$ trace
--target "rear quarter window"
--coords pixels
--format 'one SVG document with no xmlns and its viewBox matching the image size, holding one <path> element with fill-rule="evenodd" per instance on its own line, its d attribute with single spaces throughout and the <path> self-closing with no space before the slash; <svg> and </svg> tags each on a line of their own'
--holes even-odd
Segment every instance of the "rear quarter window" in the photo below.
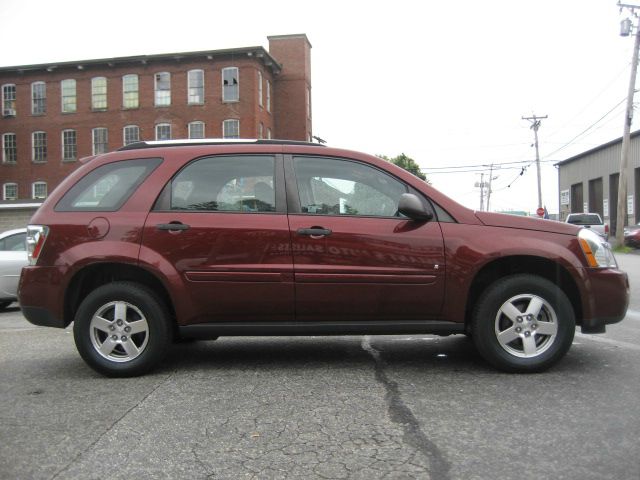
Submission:
<svg viewBox="0 0 640 480">
<path fill-rule="evenodd" d="M 148 159 L 139 159 L 116 162 L 101 166 L 90 172 L 76 183 L 62 198 L 55 207 L 55 211 L 92 211 L 109 212 L 118 210 L 162 161 L 159 157 Z"/>
</svg>

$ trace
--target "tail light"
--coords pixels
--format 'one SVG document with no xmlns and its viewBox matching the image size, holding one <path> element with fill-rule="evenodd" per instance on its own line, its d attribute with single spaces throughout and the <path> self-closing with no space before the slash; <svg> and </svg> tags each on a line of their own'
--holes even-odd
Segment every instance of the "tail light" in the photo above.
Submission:
<svg viewBox="0 0 640 480">
<path fill-rule="evenodd" d="M 43 225 L 28 225 L 27 230 L 27 248 L 29 264 L 34 265 L 36 264 L 45 242 L 48 236 L 49 228 Z"/>
<path fill-rule="evenodd" d="M 607 224 L 604 225 L 604 230 L 605 234 L 607 234 L 608 236 L 609 232 L 609 225 Z"/>
</svg>

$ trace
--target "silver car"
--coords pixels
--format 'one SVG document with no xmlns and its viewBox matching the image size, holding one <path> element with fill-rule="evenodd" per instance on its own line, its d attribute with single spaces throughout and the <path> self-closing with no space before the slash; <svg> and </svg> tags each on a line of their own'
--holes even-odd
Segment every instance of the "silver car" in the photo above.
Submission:
<svg viewBox="0 0 640 480">
<path fill-rule="evenodd" d="M 28 264 L 26 241 L 26 228 L 21 228 L 4 232 L 0 234 L 0 310 L 4 309 L 17 300 L 17 290 L 22 268 L 24 266 Z"/>
</svg>

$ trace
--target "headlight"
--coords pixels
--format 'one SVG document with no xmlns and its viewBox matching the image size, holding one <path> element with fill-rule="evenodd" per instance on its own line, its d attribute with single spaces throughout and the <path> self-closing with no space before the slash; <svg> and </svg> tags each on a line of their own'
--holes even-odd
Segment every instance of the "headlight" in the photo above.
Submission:
<svg viewBox="0 0 640 480">
<path fill-rule="evenodd" d="M 609 244 L 605 241 L 599 235 L 588 229 L 583 228 L 578 234 L 579 243 L 586 258 L 588 265 L 595 268 L 617 268 L 617 263 L 611 249 Z"/>
</svg>

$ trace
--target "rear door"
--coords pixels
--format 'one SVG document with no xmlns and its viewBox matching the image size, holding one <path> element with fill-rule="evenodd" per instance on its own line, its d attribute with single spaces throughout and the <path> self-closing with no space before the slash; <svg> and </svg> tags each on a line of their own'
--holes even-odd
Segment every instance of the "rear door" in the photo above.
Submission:
<svg viewBox="0 0 640 480">
<path fill-rule="evenodd" d="M 296 288 L 296 319 L 304 321 L 418 320 L 436 318 L 441 311 L 444 292 L 445 268 L 442 232 L 437 222 L 416 222 L 398 215 L 397 207 L 400 196 L 410 188 L 394 177 L 367 164 L 345 159 L 300 156 L 287 159 L 287 172 L 290 224 Z"/>
<path fill-rule="evenodd" d="M 186 165 L 166 186 L 155 208 L 149 215 L 145 225 L 141 260 L 145 263 L 157 266 L 172 285 L 171 291 L 175 294 L 174 302 L 186 313 L 182 318 L 185 323 L 249 321 L 280 321 L 293 319 L 294 293 L 291 254 L 283 188 L 282 160 L 274 155 L 230 155 L 200 158 Z"/>
</svg>

